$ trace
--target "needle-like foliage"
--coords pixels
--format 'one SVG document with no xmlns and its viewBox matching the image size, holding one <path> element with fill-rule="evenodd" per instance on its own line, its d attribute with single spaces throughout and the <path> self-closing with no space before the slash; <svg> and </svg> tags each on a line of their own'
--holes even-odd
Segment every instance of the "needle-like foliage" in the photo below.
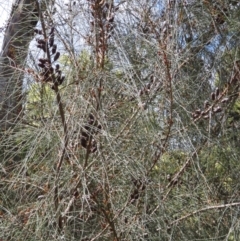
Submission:
<svg viewBox="0 0 240 241">
<path fill-rule="evenodd" d="M 21 102 L 17 103 L 20 111 L 9 119 L 6 115 L 2 120 L 0 146 L 0 240 L 112 240 L 117 241 L 152 240 L 239 240 L 239 170 L 239 139 L 240 111 L 239 88 L 240 84 L 239 23 L 240 6 L 238 1 L 160 1 L 136 0 L 127 1 L 83 0 L 66 2 L 55 0 L 54 2 L 36 1 L 34 7 L 38 22 L 31 30 L 34 35 L 29 48 L 29 37 L 23 49 L 18 49 L 17 56 L 22 56 L 21 62 L 8 63 L 11 79 L 17 82 L 20 89 L 10 88 L 2 103 L 15 100 L 16 92 L 21 93 Z M 28 9 L 25 20 L 30 24 L 31 11 L 21 0 L 17 9 Z M 13 42 L 25 37 L 26 30 L 20 27 L 22 35 L 12 35 Z M 11 113 L 12 107 L 5 105 L 5 113 Z M 8 25 L 13 25 L 14 13 Z"/>
</svg>

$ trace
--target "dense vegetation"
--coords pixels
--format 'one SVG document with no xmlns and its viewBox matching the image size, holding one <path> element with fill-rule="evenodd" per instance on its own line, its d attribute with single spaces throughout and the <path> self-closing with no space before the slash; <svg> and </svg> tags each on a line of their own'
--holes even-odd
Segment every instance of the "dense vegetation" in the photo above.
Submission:
<svg viewBox="0 0 240 241">
<path fill-rule="evenodd" d="M 240 170 L 239 156 L 240 152 L 240 100 L 239 96 L 240 76 L 240 4 L 236 1 L 224 0 L 212 1 L 178 0 L 174 1 L 150 0 L 130 0 L 124 1 L 104 0 L 52 1 L 20 0 L 15 3 L 5 30 L 5 44 L 2 53 L 0 87 L 5 96 L 0 109 L 0 156 L 0 239 L 32 241 L 39 240 L 110 240 L 119 241 L 142 240 L 217 240 L 236 241 L 240 239 L 240 186 L 239 182 Z M 17 24 L 24 27 L 19 35 L 18 28 L 12 28 Z"/>
</svg>

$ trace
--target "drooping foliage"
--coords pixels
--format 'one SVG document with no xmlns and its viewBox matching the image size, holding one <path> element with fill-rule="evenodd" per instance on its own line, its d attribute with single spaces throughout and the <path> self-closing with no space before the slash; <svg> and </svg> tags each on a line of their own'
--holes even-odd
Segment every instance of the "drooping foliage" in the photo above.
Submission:
<svg viewBox="0 0 240 241">
<path fill-rule="evenodd" d="M 22 88 L 25 97 L 22 106 L 21 117 L 15 125 L 3 131 L 0 145 L 1 161 L 0 238 L 10 240 L 198 240 L 239 240 L 239 143 L 239 87 L 240 83 L 238 38 L 239 34 L 238 22 L 240 7 L 238 1 L 134 1 L 109 1 L 91 0 L 62 2 L 57 0 L 45 9 L 36 1 L 39 20 L 32 43 L 28 49 L 29 57 L 21 70 L 25 75 Z"/>
</svg>

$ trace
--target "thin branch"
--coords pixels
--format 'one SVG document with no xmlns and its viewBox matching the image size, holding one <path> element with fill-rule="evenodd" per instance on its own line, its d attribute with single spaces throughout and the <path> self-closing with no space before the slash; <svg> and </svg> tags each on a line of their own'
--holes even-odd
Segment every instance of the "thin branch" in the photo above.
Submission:
<svg viewBox="0 0 240 241">
<path fill-rule="evenodd" d="M 221 205 L 209 206 L 195 211 L 184 216 L 170 223 L 171 226 L 178 223 L 179 222 L 192 216 L 199 213 L 215 209 L 219 209 L 231 207 L 238 206 L 240 206 L 240 202 L 235 203 L 223 204 Z"/>
</svg>

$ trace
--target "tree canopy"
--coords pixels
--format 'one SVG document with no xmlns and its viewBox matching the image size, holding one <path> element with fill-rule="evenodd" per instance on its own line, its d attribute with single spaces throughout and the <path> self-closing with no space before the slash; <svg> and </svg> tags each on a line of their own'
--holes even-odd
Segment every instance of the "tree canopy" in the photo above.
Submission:
<svg viewBox="0 0 240 241">
<path fill-rule="evenodd" d="M 22 0 L 15 1 L 5 29 L 5 36 L 0 59 L 1 76 L 0 143 L 0 240 L 108 240 L 119 241 L 142 240 L 215 240 L 237 241 L 240 237 L 239 218 L 240 197 L 239 175 L 240 171 L 239 154 L 240 101 L 239 97 L 240 75 L 239 29 L 240 4 L 233 0 L 210 1 L 180 0 L 170 1 L 154 0 L 81 0 L 53 1 Z"/>
</svg>

